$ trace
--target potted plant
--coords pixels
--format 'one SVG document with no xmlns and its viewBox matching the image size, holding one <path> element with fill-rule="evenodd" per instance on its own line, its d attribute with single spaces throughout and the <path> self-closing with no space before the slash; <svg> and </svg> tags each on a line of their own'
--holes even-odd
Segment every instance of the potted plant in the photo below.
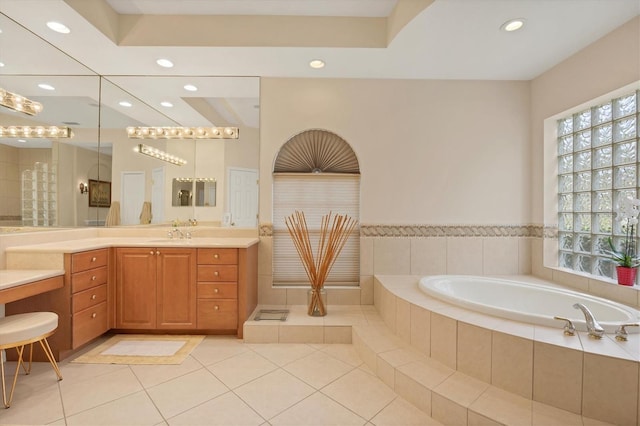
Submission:
<svg viewBox="0 0 640 426">
<path fill-rule="evenodd" d="M 638 221 L 638 215 L 640 212 L 640 199 L 636 199 L 629 197 L 620 202 L 616 211 L 616 220 L 620 222 L 620 227 L 624 233 L 624 237 L 622 241 L 619 249 L 616 248 L 611 237 L 607 238 L 610 248 L 610 256 L 619 264 L 616 268 L 618 283 L 622 285 L 633 286 L 635 283 L 637 273 L 637 269 L 640 264 L 640 257 L 637 256 L 637 248 L 636 237 Z"/>
</svg>

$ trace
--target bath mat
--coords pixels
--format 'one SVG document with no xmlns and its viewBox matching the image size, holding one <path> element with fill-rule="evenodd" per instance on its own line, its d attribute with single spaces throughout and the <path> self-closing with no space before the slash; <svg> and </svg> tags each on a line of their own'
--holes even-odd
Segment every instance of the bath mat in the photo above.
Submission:
<svg viewBox="0 0 640 426">
<path fill-rule="evenodd" d="M 116 335 L 95 348 L 71 361 L 78 363 L 125 364 L 149 364 L 153 365 L 172 364 L 180 364 L 204 338 L 204 336 L 182 335 Z"/>
</svg>

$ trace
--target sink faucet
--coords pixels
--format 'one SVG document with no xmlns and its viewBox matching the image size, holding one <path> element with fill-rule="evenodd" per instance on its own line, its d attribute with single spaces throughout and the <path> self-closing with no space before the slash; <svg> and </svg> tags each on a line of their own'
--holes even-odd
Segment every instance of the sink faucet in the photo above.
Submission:
<svg viewBox="0 0 640 426">
<path fill-rule="evenodd" d="M 573 307 L 582 311 L 585 317 L 588 332 L 589 336 L 598 339 L 602 338 L 604 334 L 604 330 L 596 320 L 591 312 L 584 304 L 580 303 L 574 303 Z"/>
<path fill-rule="evenodd" d="M 179 237 L 179 239 L 183 239 L 185 238 L 185 234 L 179 229 L 176 227 L 169 232 L 169 237 L 172 238 L 173 238 L 174 234 L 177 234 Z"/>
</svg>

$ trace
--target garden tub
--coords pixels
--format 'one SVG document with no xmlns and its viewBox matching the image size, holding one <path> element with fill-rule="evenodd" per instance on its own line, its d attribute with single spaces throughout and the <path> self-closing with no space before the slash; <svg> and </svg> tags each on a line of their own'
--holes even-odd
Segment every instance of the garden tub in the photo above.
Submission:
<svg viewBox="0 0 640 426">
<path fill-rule="evenodd" d="M 428 295 L 455 305 L 486 314 L 527 323 L 555 327 L 564 327 L 564 322 L 553 318 L 557 316 L 570 319 L 578 330 L 586 331 L 585 317 L 579 309 L 573 308 L 574 303 L 582 303 L 591 311 L 599 324 L 609 333 L 614 333 L 620 324 L 640 323 L 640 311 L 625 305 L 602 298 L 554 286 L 507 279 L 476 276 L 455 275 L 425 276 L 419 280 L 419 288 Z M 640 327 L 629 327 L 626 332 L 637 333 Z"/>
</svg>

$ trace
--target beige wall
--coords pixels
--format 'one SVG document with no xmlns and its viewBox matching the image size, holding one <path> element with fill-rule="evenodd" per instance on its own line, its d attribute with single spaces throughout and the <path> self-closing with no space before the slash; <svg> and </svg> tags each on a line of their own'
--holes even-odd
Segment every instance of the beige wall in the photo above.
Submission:
<svg viewBox="0 0 640 426">
<path fill-rule="evenodd" d="M 261 82 L 261 109 L 260 222 L 272 223 L 271 191 L 273 163 L 279 149 L 289 138 L 302 131 L 315 128 L 326 129 L 339 135 L 351 145 L 359 160 L 361 172 L 361 222 L 367 224 L 454 224 L 463 223 L 486 224 L 521 224 L 531 222 L 530 208 L 529 83 L 506 81 L 374 80 L 326 79 L 288 79 L 264 78 Z"/>
<path fill-rule="evenodd" d="M 533 222 L 543 224 L 543 195 L 544 163 L 543 159 L 544 137 L 543 123 L 545 119 L 629 84 L 640 80 L 640 17 L 637 17 L 538 77 L 531 82 L 531 154 L 532 204 Z"/>
</svg>

